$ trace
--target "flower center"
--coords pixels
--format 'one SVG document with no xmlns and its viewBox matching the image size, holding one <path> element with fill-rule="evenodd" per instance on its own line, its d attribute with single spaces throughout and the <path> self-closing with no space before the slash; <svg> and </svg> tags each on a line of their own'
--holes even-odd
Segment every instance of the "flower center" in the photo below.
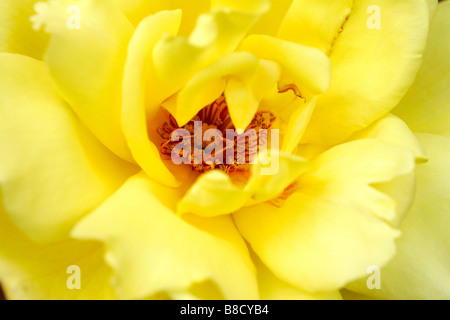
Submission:
<svg viewBox="0 0 450 320">
<path fill-rule="evenodd" d="M 211 104 L 205 107 L 190 121 L 181 128 L 174 117 L 170 114 L 168 121 L 158 128 L 157 132 L 163 139 L 160 149 L 161 155 L 168 159 L 173 159 L 174 154 L 183 159 L 183 163 L 187 163 L 192 166 L 193 171 L 204 173 L 211 170 L 219 170 L 229 173 L 248 170 L 255 158 L 262 145 L 267 143 L 267 131 L 276 119 L 272 112 L 257 112 L 250 124 L 243 133 L 237 134 L 231 119 L 225 97 L 222 95 Z"/>
</svg>

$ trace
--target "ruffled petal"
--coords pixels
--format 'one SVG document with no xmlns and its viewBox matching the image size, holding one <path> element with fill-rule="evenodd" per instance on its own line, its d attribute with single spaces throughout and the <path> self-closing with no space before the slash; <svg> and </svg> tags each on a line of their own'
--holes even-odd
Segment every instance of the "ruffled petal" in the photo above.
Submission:
<svg viewBox="0 0 450 320">
<path fill-rule="evenodd" d="M 150 1 L 146 0 L 113 0 L 124 13 L 131 22 L 137 27 L 142 20 L 150 15 L 156 14 L 161 11 L 171 11 L 181 9 L 182 13 L 182 22 L 179 31 L 179 35 L 188 36 L 193 29 L 200 14 L 208 12 L 211 7 L 211 0 L 173 0 L 169 1 L 165 0 L 154 0 Z"/>
<path fill-rule="evenodd" d="M 257 270 L 257 274 L 260 296 L 262 300 L 341 300 L 342 298 L 338 290 L 327 292 L 323 292 L 309 293 L 301 290 L 278 278 L 254 255 L 254 259 Z"/>
<path fill-rule="evenodd" d="M 116 157 L 97 141 L 78 121 L 66 104 L 60 100 L 52 88 L 51 80 L 42 62 L 23 56 L 4 53 L 0 55 L 0 155 L 0 184 L 3 191 L 5 209 L 15 223 L 34 240 L 49 241 L 66 237 L 74 223 L 97 205 L 118 188 L 128 176 L 136 172 L 132 166 Z"/>
<path fill-rule="evenodd" d="M 161 292 L 171 295 L 188 291 L 193 284 L 211 280 L 220 290 L 226 299 L 258 299 L 255 270 L 245 243 L 236 229 L 231 216 L 225 216 L 207 219 L 195 216 L 186 216 L 182 219 L 174 214 L 174 206 L 180 196 L 176 190 L 167 188 L 157 184 L 141 174 L 130 179 L 121 189 L 78 225 L 73 232 L 74 237 L 85 239 L 96 239 L 106 243 L 106 260 L 115 272 L 114 284 L 120 297 L 127 299 L 143 298 Z"/>
<path fill-rule="evenodd" d="M 110 285 L 111 270 L 103 260 L 103 256 L 101 244 L 94 242 L 67 240 L 46 245 L 40 245 L 30 241 L 26 234 L 19 230 L 4 212 L 0 203 L 0 278 L 8 299 L 41 300 L 93 299 L 97 300 L 106 299 L 115 299 L 116 296 L 113 289 Z M 79 289 L 75 287 L 79 284 Z"/>
<path fill-rule="evenodd" d="M 294 0 L 285 17 L 278 33 L 278 37 L 285 40 L 295 42 L 304 45 L 318 48 L 328 55 L 332 46 L 339 33 L 340 28 L 346 21 L 352 8 L 353 0 L 335 1 L 332 2 L 324 0 Z"/>
<path fill-rule="evenodd" d="M 268 90 L 275 86 L 280 74 L 277 65 L 270 61 L 260 60 L 245 51 L 224 56 L 209 67 L 197 73 L 175 97 L 166 101 L 163 106 L 173 114 L 179 124 L 184 124 L 190 121 L 201 109 L 215 100 L 223 93 L 225 97 L 232 122 L 238 131 L 240 130 L 244 131 L 250 123 L 254 116 L 262 99 Z"/>
<path fill-rule="evenodd" d="M 150 111 L 157 109 L 162 102 L 182 89 L 193 76 L 218 60 L 222 56 L 232 53 L 260 15 L 264 13 L 265 8 L 257 5 L 253 8 L 251 4 L 257 4 L 265 1 L 255 1 L 250 3 L 240 1 L 242 8 L 237 4 L 227 7 L 227 1 L 218 1 L 211 13 L 201 15 L 194 30 L 189 37 L 169 36 L 163 37 L 155 46 L 153 50 L 153 69 L 149 86 L 148 102 Z M 180 121 L 180 125 L 184 124 Z"/>
<path fill-rule="evenodd" d="M 333 148 L 317 158 L 308 172 L 300 176 L 293 194 L 278 208 L 268 204 L 245 208 L 234 215 L 238 228 L 260 258 L 278 278 L 309 292 L 336 290 L 348 282 L 364 275 L 369 265 L 385 265 L 395 253 L 394 241 L 400 233 L 385 222 L 395 217 L 395 204 L 389 197 L 370 187 L 371 184 L 388 181 L 412 171 L 414 167 L 414 156 L 412 151 L 376 140 L 367 139 L 352 142 Z"/>
<path fill-rule="evenodd" d="M 377 139 L 403 147 L 413 151 L 418 161 L 423 162 L 427 160 L 427 156 L 425 151 L 413 133 L 403 120 L 391 114 L 389 114 L 365 129 L 356 133 L 349 138 L 350 141 L 361 139 Z"/>
<path fill-rule="evenodd" d="M 42 59 L 49 40 L 49 36 L 43 32 L 38 32 L 32 29 L 32 25 L 29 19 L 34 14 L 33 5 L 40 0 L 24 0 L 20 1 L 14 0 L 5 0 L 0 3 L 0 52 L 8 52 L 26 55 L 38 59 Z"/>
<path fill-rule="evenodd" d="M 416 162 L 421 163 L 425 162 L 428 158 L 427 154 L 416 137 L 402 120 L 397 117 L 390 114 L 384 117 L 365 129 L 355 134 L 349 139 L 350 141 L 369 138 L 376 139 L 409 149 L 415 154 Z M 374 188 L 389 196 L 395 203 L 395 216 L 390 216 L 389 221 L 393 226 L 398 227 L 403 219 L 410 209 L 414 200 L 411 196 L 415 191 L 416 182 L 414 172 L 409 172 L 404 175 L 398 176 L 390 181 L 372 184 Z"/>
<path fill-rule="evenodd" d="M 291 5 L 294 0 L 270 0 L 270 7 L 269 11 L 262 15 L 255 24 L 250 31 L 249 34 L 263 34 L 271 36 L 276 36 L 281 24 Z"/>
<path fill-rule="evenodd" d="M 248 51 L 263 59 L 274 61 L 280 64 L 281 67 L 295 79 L 295 85 L 301 89 L 303 88 L 314 94 L 326 92 L 330 86 L 331 76 L 331 68 L 330 61 L 327 56 L 318 49 L 263 35 L 252 35 L 244 40 L 240 48 L 241 50 Z"/>
<path fill-rule="evenodd" d="M 283 140 L 282 149 L 280 150 L 287 152 L 292 152 L 296 149 L 304 134 L 311 119 L 314 110 L 316 105 L 316 98 L 313 98 L 310 102 L 304 103 L 303 99 L 296 99 L 293 103 L 294 112 L 289 115 L 289 119 L 286 124 L 286 128 L 282 128 L 284 137 Z"/>
<path fill-rule="evenodd" d="M 431 133 L 450 137 L 450 92 L 449 88 L 450 78 L 450 43 L 448 40 L 450 36 L 450 2 L 439 3 L 435 14 L 431 22 L 430 32 L 422 66 L 414 83 L 407 94 L 401 102 L 392 112 L 403 119 L 410 127 L 415 132 Z"/>
<path fill-rule="evenodd" d="M 193 213 L 205 217 L 212 217 L 231 213 L 243 207 L 249 199 L 250 196 L 232 182 L 231 178 L 226 174 L 218 170 L 214 170 L 199 177 L 180 202 L 177 209 L 177 214 Z"/>
<path fill-rule="evenodd" d="M 206 217 L 210 217 L 233 213 L 246 205 L 250 205 L 275 199 L 283 193 L 294 181 L 298 177 L 309 168 L 309 164 L 305 159 L 284 153 L 279 154 L 272 150 L 273 153 L 269 156 L 260 155 L 263 160 L 252 165 L 251 175 L 246 185 L 238 184 L 234 182 L 230 176 L 220 171 L 213 171 L 200 176 L 179 202 L 177 210 L 178 214 L 193 213 L 200 216 Z"/>
<path fill-rule="evenodd" d="M 332 66 L 332 78 L 330 90 L 325 94 L 318 97 L 317 106 L 310 125 L 303 139 L 303 143 L 320 143 L 331 146 L 347 138 L 353 133 L 369 125 L 393 109 L 400 101 L 412 83 L 420 66 L 422 54 L 425 47 L 429 23 L 427 2 L 420 0 L 378 1 L 375 8 L 372 0 L 355 1 L 352 10 L 340 34 L 337 38 L 331 51 L 330 57 Z M 379 26 L 373 23 L 378 12 L 381 20 Z"/>
<path fill-rule="evenodd" d="M 227 84 L 224 93 L 231 119 L 237 132 L 244 132 L 252 120 L 263 98 L 269 90 L 276 86 L 280 76 L 280 71 L 278 65 L 271 61 L 259 60 L 254 72 L 234 75 L 228 78 Z"/>
<path fill-rule="evenodd" d="M 36 28 L 43 26 L 51 35 L 51 40 L 45 56 L 45 60 L 54 81 L 63 96 L 69 103 L 78 116 L 94 134 L 98 139 L 115 153 L 128 161 L 133 161 L 123 135 L 120 118 L 121 110 L 121 86 L 126 54 L 127 45 L 133 31 L 133 27 L 120 10 L 115 7 L 109 0 L 102 1 L 84 0 L 76 2 L 68 0 L 51 0 L 47 2 L 41 2 L 36 5 L 37 14 L 32 18 Z M 67 24 L 69 17 L 67 10 L 70 5 L 77 6 L 80 14 L 79 29 L 70 29 Z"/>
<path fill-rule="evenodd" d="M 146 113 L 146 106 L 149 93 L 147 89 L 148 83 L 148 73 L 151 73 L 151 66 L 148 65 L 151 60 L 151 53 L 155 45 L 164 34 L 175 34 L 179 27 L 181 16 L 181 12 L 177 10 L 175 11 L 164 11 L 148 17 L 141 22 L 129 43 L 128 54 L 124 72 L 123 86 L 122 119 L 123 128 L 128 145 L 135 160 L 146 173 L 152 179 L 166 185 L 177 186 L 179 183 L 172 173 L 167 169 L 162 160 L 158 149 L 155 144 L 151 141 L 149 131 L 156 132 L 157 121 L 154 120 L 157 115 L 156 111 Z"/>
<path fill-rule="evenodd" d="M 417 167 L 417 191 L 414 205 L 404 220 L 401 226 L 402 235 L 397 244 L 397 254 L 394 258 L 385 268 L 381 269 L 380 278 L 381 290 L 367 290 L 366 281 L 359 281 L 348 286 L 352 290 L 375 298 L 386 299 L 439 299 L 448 300 L 450 296 L 450 239 L 448 229 L 450 222 L 450 217 L 448 209 L 450 205 L 450 139 L 430 134 L 418 134 L 418 138 L 428 153 L 430 161 Z"/>
<path fill-rule="evenodd" d="M 311 164 L 303 158 L 283 152 L 278 153 L 276 150 L 270 150 L 271 154 L 260 153 L 259 160 L 251 169 L 251 176 L 248 183 L 245 187 L 244 191 L 250 194 L 253 202 L 263 202 L 277 199 L 278 197 L 283 195 L 284 191 L 294 183 L 298 177 L 309 169 Z"/>
<path fill-rule="evenodd" d="M 235 85 L 243 80 L 247 82 L 251 81 L 256 75 L 260 63 L 258 59 L 249 53 L 232 53 L 221 58 L 209 67 L 197 73 L 175 97 L 166 101 L 163 105 L 176 119 L 179 125 L 187 124 L 202 108 L 216 100 L 224 91 L 227 98 L 227 104 L 230 99 L 230 113 L 235 116 L 241 116 L 239 111 L 242 110 L 242 105 L 247 108 L 249 113 L 243 115 L 250 116 L 249 123 L 258 107 L 257 103 L 250 103 L 239 103 L 239 92 Z M 244 86 L 241 90 L 245 91 L 242 95 L 246 101 L 248 96 L 252 97 L 253 90 Z M 247 122 L 244 118 L 237 117 L 239 120 Z M 273 86 L 276 80 L 271 82 Z M 276 70 L 274 75 L 276 78 Z"/>
</svg>

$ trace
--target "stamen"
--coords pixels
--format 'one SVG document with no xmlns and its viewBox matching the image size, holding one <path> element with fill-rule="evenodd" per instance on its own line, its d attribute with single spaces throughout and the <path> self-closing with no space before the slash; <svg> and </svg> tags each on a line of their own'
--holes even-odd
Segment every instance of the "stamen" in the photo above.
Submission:
<svg viewBox="0 0 450 320">
<path fill-rule="evenodd" d="M 215 101 L 201 110 L 191 121 L 181 128 L 174 117 L 170 114 L 168 120 L 156 131 L 164 140 L 160 148 L 160 152 L 164 160 L 170 160 L 175 147 L 187 139 L 190 143 L 190 152 L 178 155 L 184 160 L 189 160 L 193 171 L 204 173 L 211 170 L 220 170 L 226 173 L 232 173 L 240 171 L 247 171 L 250 167 L 251 160 L 257 155 L 261 143 L 266 143 L 267 135 L 261 135 L 261 129 L 269 129 L 276 119 L 272 113 L 268 112 L 258 112 L 242 135 L 238 135 L 231 140 L 226 139 L 226 129 L 235 129 L 232 123 L 224 94 Z M 209 129 L 218 129 L 223 135 L 222 141 L 203 142 L 202 148 L 202 152 L 209 144 L 214 143 L 223 146 L 208 158 L 202 160 L 202 164 L 195 164 L 194 158 L 196 146 L 194 142 L 198 140 L 203 141 L 203 134 Z M 179 129 L 185 129 L 190 135 L 180 136 L 181 141 L 171 141 L 172 133 Z M 195 136 L 195 121 L 202 121 L 202 126 L 201 139 Z M 252 128 L 256 133 L 256 139 L 246 139 L 246 132 Z M 234 158 L 226 159 L 229 149 L 233 150 Z M 215 163 L 212 158 L 222 157 L 223 160 L 219 163 Z M 240 146 L 241 150 L 237 150 Z M 241 148 L 245 145 L 244 149 Z"/>
<path fill-rule="evenodd" d="M 298 97 L 304 100 L 306 104 L 307 101 L 303 96 L 301 92 L 295 84 L 289 84 L 283 87 L 278 86 L 278 93 L 285 93 L 289 91 L 291 91 Z"/>
</svg>

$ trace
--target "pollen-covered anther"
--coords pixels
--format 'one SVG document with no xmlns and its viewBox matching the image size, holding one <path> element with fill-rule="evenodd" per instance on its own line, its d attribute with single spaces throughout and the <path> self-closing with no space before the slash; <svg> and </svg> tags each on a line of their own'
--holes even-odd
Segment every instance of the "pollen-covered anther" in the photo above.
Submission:
<svg viewBox="0 0 450 320">
<path fill-rule="evenodd" d="M 274 115 L 270 112 L 260 112 L 256 113 L 250 124 L 242 134 L 235 134 L 230 138 L 227 134 L 227 130 L 235 131 L 228 109 L 225 97 L 222 95 L 215 101 L 201 110 L 195 117 L 185 125 L 180 127 L 174 117 L 170 114 L 168 120 L 162 126 L 157 129 L 157 133 L 165 140 L 161 143 L 160 152 L 167 161 L 172 158 L 174 150 L 182 149 L 177 156 L 188 161 L 194 171 L 202 173 L 212 170 L 220 170 L 226 173 L 232 173 L 238 171 L 245 171 L 249 169 L 252 161 L 256 156 L 261 144 L 267 142 L 267 133 L 261 134 L 262 130 L 268 130 L 276 119 Z M 204 141 L 205 134 L 209 129 L 214 129 L 220 131 L 222 137 L 221 141 Z M 200 151 L 203 156 L 203 151 L 212 144 L 216 147 L 211 155 L 207 157 L 203 157 L 200 164 L 196 158 Z M 177 137 L 181 139 L 174 139 L 173 135 L 179 130 L 177 129 L 183 129 L 184 135 Z M 201 122 L 201 130 L 195 130 L 197 122 Z M 174 148 L 186 142 L 185 148 Z M 202 141 L 201 146 L 199 141 Z"/>
</svg>

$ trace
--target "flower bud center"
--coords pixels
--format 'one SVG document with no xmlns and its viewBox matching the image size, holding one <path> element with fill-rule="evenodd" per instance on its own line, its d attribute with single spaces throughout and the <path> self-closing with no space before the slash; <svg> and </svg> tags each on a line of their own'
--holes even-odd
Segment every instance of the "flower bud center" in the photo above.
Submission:
<svg viewBox="0 0 450 320">
<path fill-rule="evenodd" d="M 276 118 L 271 112 L 257 112 L 249 125 L 243 133 L 237 134 L 231 119 L 225 97 L 222 95 L 212 103 L 204 108 L 190 121 L 185 125 L 180 127 L 174 117 L 170 114 L 168 120 L 156 131 L 163 139 L 160 149 L 161 156 L 173 159 L 174 151 L 177 157 L 183 158 L 183 163 L 189 163 L 194 171 L 202 173 L 216 169 L 229 173 L 248 170 L 255 159 L 261 145 L 267 143 L 267 131 L 272 125 Z M 183 132 L 178 134 L 183 140 L 174 139 L 174 133 Z M 181 143 L 185 146 L 180 149 Z M 200 161 L 197 155 L 201 155 Z M 213 150 L 211 153 L 205 152 Z"/>
</svg>

